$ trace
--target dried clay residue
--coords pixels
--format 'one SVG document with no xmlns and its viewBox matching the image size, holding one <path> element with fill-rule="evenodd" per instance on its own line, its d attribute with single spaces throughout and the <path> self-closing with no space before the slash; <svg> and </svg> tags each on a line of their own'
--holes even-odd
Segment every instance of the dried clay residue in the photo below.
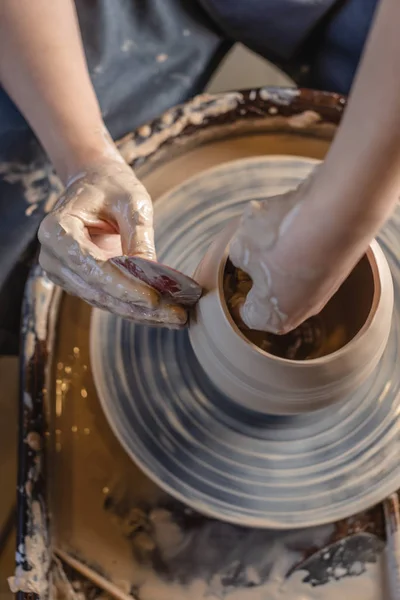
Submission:
<svg viewBox="0 0 400 600">
<path fill-rule="evenodd" d="M 33 390 L 25 390 L 23 398 L 23 408 L 25 412 L 25 441 L 29 467 L 24 482 L 20 484 L 18 491 L 23 502 L 26 524 L 23 540 L 19 545 L 16 557 L 16 566 L 15 575 L 8 580 L 12 592 L 22 591 L 28 593 L 37 593 L 42 599 L 46 596 L 48 588 L 48 575 L 51 563 L 46 512 L 42 496 L 38 489 L 43 472 L 43 440 L 39 432 L 31 422 L 32 411 L 37 398 L 33 396 Z M 26 367 L 38 348 L 42 348 L 45 343 L 49 344 L 48 329 L 48 320 L 50 304 L 53 297 L 54 286 L 43 274 L 41 268 L 37 266 L 29 279 L 27 291 L 28 302 L 23 324 L 24 342 L 24 360 Z"/>
<path fill-rule="evenodd" d="M 309 360 L 323 355 L 323 348 L 324 326 L 321 316 L 317 315 L 308 319 L 298 327 L 287 334 L 278 336 L 267 332 L 249 329 L 241 319 L 240 309 L 244 302 L 252 286 L 252 280 L 243 270 L 234 268 L 229 259 L 225 268 L 224 281 L 224 294 L 230 314 L 236 325 L 245 337 L 259 348 L 270 354 L 292 360 Z"/>
<path fill-rule="evenodd" d="M 48 574 L 51 562 L 48 544 L 48 540 L 46 522 L 43 509 L 39 501 L 36 500 L 31 502 L 29 511 L 30 515 L 28 523 L 28 532 L 24 541 L 24 545 L 20 545 L 16 554 L 16 566 L 15 575 L 8 580 L 11 591 L 16 594 L 19 591 L 38 594 L 42 599 L 46 596 L 48 589 Z"/>
<path fill-rule="evenodd" d="M 33 315 L 29 314 L 23 324 L 23 328 L 25 339 L 25 361 L 29 361 L 32 357 L 34 353 L 37 341 L 45 342 L 47 337 L 47 333 L 49 310 L 53 295 L 54 285 L 42 272 L 41 267 L 37 266 L 34 271 L 28 284 L 29 288 L 28 292 L 33 304 Z"/>
<path fill-rule="evenodd" d="M 178 111 L 176 118 L 168 111 L 160 120 L 165 126 L 158 131 L 154 132 L 152 136 L 147 139 L 142 139 L 150 135 L 152 129 L 148 126 L 144 126 L 138 130 L 139 137 L 123 142 L 120 149 L 125 160 L 129 163 L 140 157 L 147 157 L 157 150 L 161 145 L 168 140 L 176 137 L 181 134 L 186 127 L 190 125 L 200 125 L 210 117 L 214 117 L 228 112 L 236 108 L 238 104 L 243 101 L 243 96 L 239 93 L 231 93 L 218 96 L 205 94 L 195 97 L 194 99 L 178 109 L 172 109 L 172 111 Z"/>
<path fill-rule="evenodd" d="M 258 600 L 388 600 L 381 585 L 382 561 L 368 566 L 365 572 L 361 575 L 339 578 L 326 585 L 312 587 L 305 582 L 308 572 L 298 571 L 285 580 L 279 563 L 281 559 L 278 554 L 276 568 L 271 579 L 262 585 L 258 585 L 258 576 L 256 572 L 251 570 L 248 573 L 248 581 L 249 585 L 245 588 L 234 589 L 225 593 L 223 589 L 223 583 L 218 578 L 214 584 L 214 589 L 210 589 L 203 581 L 192 582 L 188 587 L 150 580 L 140 589 L 140 600 L 183 600 L 195 600 Z M 281 562 L 283 567 L 286 562 Z"/>
<path fill-rule="evenodd" d="M 48 587 L 48 575 L 51 563 L 46 514 L 43 504 L 35 489 L 42 472 L 42 439 L 36 431 L 30 431 L 25 438 L 25 442 L 34 456 L 23 491 L 26 499 L 26 509 L 28 516 L 24 542 L 19 545 L 16 555 L 16 566 L 15 575 L 8 580 L 11 591 L 15 593 L 19 591 L 38 594 L 43 599 L 47 595 Z"/>
<path fill-rule="evenodd" d="M 287 122 L 291 127 L 301 129 L 310 127 L 318 123 L 322 120 L 320 115 L 314 111 L 305 111 L 296 115 L 289 117 Z"/>
<path fill-rule="evenodd" d="M 259 93 L 262 100 L 267 101 L 273 101 L 276 105 L 289 106 L 294 100 L 300 96 L 300 91 L 295 88 L 266 87 L 261 89 Z"/>
<path fill-rule="evenodd" d="M 29 216 L 43 203 L 46 214 L 52 209 L 62 191 L 63 187 L 59 179 L 49 164 L 39 166 L 34 164 L 26 165 L 22 163 L 12 162 L 0 162 L 0 175 L 4 181 L 13 185 L 20 185 L 24 199 L 27 204 L 25 214 Z"/>
<path fill-rule="evenodd" d="M 126 504 L 109 497 L 106 507 L 118 518 L 122 532 L 130 542 L 136 564 L 133 570 L 131 593 L 140 600 L 248 600 L 336 600 L 340 599 L 363 600 L 387 600 L 382 583 L 383 572 L 382 557 L 383 542 L 374 535 L 360 533 L 328 545 L 334 530 L 333 526 L 286 532 L 242 528 L 207 518 L 177 503 L 131 509 L 126 512 Z"/>
</svg>

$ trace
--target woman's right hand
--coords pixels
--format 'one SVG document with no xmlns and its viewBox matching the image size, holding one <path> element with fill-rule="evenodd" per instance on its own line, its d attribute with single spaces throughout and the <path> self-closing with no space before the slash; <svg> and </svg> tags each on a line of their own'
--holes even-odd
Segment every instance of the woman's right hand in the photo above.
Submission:
<svg viewBox="0 0 400 600">
<path fill-rule="evenodd" d="M 165 299 L 154 289 L 128 273 L 124 274 L 110 259 L 125 255 L 155 260 L 152 201 L 144 186 L 139 182 L 132 170 L 115 151 L 115 156 L 105 157 L 92 164 L 88 164 L 82 172 L 73 177 L 52 212 L 47 215 L 40 226 L 39 239 L 41 244 L 40 263 L 50 279 L 70 293 L 82 298 L 88 303 L 141 323 L 178 327 L 185 325 L 188 313 L 184 307 Z"/>
</svg>

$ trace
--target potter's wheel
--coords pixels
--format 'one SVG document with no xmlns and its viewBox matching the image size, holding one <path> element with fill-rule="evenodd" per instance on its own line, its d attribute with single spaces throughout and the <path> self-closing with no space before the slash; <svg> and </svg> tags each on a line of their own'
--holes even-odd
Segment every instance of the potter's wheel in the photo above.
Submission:
<svg viewBox="0 0 400 600">
<path fill-rule="evenodd" d="M 390 338 L 381 362 L 370 380 L 351 398 L 322 412 L 290 417 L 267 417 L 239 408 L 215 389 L 201 370 L 191 348 L 186 331 L 173 331 L 136 326 L 113 315 L 97 310 L 93 312 L 91 335 L 91 356 L 93 373 L 99 397 L 113 431 L 128 453 L 147 474 L 174 496 L 201 512 L 244 525 L 282 529 L 314 525 L 343 518 L 377 503 L 400 486 L 399 443 L 400 371 L 398 364 L 400 337 L 400 253 L 397 238 L 400 221 L 400 208 L 378 239 L 388 259 L 394 280 L 395 307 Z M 155 206 L 156 243 L 159 260 L 191 276 L 215 235 L 229 219 L 241 213 L 246 201 L 284 192 L 296 186 L 313 168 L 315 160 L 269 156 L 235 161 L 201 173 L 158 200 Z"/>
</svg>

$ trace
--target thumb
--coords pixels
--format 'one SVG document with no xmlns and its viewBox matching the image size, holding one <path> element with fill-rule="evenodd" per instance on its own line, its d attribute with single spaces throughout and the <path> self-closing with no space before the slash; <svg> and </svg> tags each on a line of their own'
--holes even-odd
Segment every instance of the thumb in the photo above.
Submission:
<svg viewBox="0 0 400 600">
<path fill-rule="evenodd" d="M 153 209 L 151 200 L 146 190 L 143 188 L 137 191 L 116 216 L 121 238 L 122 251 L 124 255 L 133 255 L 142 257 L 151 260 L 156 260 L 156 255 L 154 243 L 153 214 Z"/>
<path fill-rule="evenodd" d="M 133 221 L 126 220 L 118 224 L 121 237 L 122 254 L 129 256 L 140 256 L 140 257 L 155 261 L 156 259 L 156 254 L 154 244 L 154 233 L 152 225 L 138 225 Z"/>
</svg>

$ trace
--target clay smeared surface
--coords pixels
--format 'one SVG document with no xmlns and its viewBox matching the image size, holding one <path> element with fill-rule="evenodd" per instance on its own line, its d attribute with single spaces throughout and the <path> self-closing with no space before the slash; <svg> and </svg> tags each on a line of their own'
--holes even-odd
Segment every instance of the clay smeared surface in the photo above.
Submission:
<svg viewBox="0 0 400 600">
<path fill-rule="evenodd" d="M 19 163 L 0 162 L 0 174 L 5 182 L 12 184 L 20 184 L 24 199 L 27 205 L 25 212 L 26 216 L 29 216 L 36 211 L 39 205 L 43 205 L 45 213 L 49 212 L 54 206 L 63 188 L 59 179 L 55 174 L 51 166 L 47 162 L 45 165 L 34 163 L 30 165 Z"/>
</svg>

